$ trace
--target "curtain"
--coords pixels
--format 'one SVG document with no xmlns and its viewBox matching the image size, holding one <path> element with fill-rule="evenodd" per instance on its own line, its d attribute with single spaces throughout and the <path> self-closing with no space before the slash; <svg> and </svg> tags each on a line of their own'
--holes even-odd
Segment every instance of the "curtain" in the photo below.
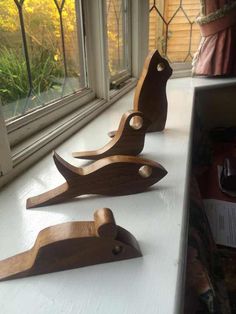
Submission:
<svg viewBox="0 0 236 314">
<path fill-rule="evenodd" d="M 200 15 L 197 19 L 197 23 L 199 24 L 202 35 L 202 39 L 198 50 L 193 59 L 193 73 L 197 75 L 214 76 L 236 76 L 236 0 L 200 0 L 201 4 L 201 11 Z"/>
</svg>

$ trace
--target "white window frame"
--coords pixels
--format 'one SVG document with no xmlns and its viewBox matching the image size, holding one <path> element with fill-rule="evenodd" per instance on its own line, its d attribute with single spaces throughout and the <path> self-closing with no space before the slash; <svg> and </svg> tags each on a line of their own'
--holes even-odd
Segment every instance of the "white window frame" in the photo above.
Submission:
<svg viewBox="0 0 236 314">
<path fill-rule="evenodd" d="M 12 170 L 13 165 L 12 164 L 11 153 L 7 132 L 3 115 L 2 108 L 1 99 L 0 101 L 0 176 L 2 176 L 8 173 Z"/>
<path fill-rule="evenodd" d="M 125 8 L 124 6 L 124 11 L 126 11 L 125 17 L 123 22 L 125 30 L 124 29 L 125 37 L 125 47 L 126 47 L 125 51 L 126 53 L 125 60 L 127 60 L 127 68 L 113 76 L 110 75 L 110 88 L 112 92 L 111 84 L 115 87 L 113 89 L 119 88 L 120 87 L 118 86 L 127 80 L 131 77 L 131 47 L 132 49 L 131 42 L 131 37 L 132 39 L 131 32 L 131 19 L 132 21 L 131 14 L 131 1 L 129 0 L 125 0 L 124 2 Z M 106 0 L 104 0 L 104 6 L 106 9 Z M 105 25 L 107 25 L 107 20 L 105 20 Z M 107 29 L 106 27 L 106 31 L 107 33 Z M 107 15 L 108 14 L 104 15 L 107 16 Z"/>
<path fill-rule="evenodd" d="M 0 130 L 6 130 L 0 133 L 0 186 L 4 185 L 62 142 L 63 141 L 96 116 L 108 106 L 113 103 L 135 86 L 140 75 L 144 61 L 148 52 L 148 0 L 130 0 L 131 4 L 131 18 L 132 32 L 131 37 L 132 41 L 131 48 L 131 73 L 132 79 L 129 80 L 127 84 L 115 93 L 110 93 L 109 84 L 106 28 L 104 6 L 103 0 L 76 0 L 78 5 L 83 4 L 83 23 L 85 26 L 85 46 L 84 57 L 87 61 L 87 71 L 85 74 L 89 87 L 79 93 L 73 94 L 44 107 L 40 107 L 34 111 L 11 122 L 6 125 L 2 112 L 0 110 Z M 51 123 L 52 117 L 55 122 Z"/>
</svg>

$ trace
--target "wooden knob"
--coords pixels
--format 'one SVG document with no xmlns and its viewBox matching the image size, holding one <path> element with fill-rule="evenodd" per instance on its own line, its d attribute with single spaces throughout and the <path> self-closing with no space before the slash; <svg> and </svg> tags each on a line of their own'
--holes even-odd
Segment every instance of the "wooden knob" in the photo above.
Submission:
<svg viewBox="0 0 236 314">
<path fill-rule="evenodd" d="M 104 208 L 97 210 L 94 214 L 94 220 L 95 228 L 96 232 L 99 237 L 103 237 L 116 238 L 117 232 L 117 228 L 114 217 L 112 211 L 108 208 Z"/>
</svg>

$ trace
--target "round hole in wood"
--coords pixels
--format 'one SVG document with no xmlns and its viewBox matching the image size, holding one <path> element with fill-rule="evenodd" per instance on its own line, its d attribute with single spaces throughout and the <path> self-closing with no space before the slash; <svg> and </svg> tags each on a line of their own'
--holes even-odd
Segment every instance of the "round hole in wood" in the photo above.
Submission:
<svg viewBox="0 0 236 314">
<path fill-rule="evenodd" d="M 162 61 L 161 63 L 158 63 L 157 66 L 157 71 L 160 72 L 164 70 L 165 69 L 165 65 Z"/>
<path fill-rule="evenodd" d="M 131 118 L 129 122 L 130 127 L 134 129 L 135 130 L 140 130 L 143 126 L 143 118 L 140 116 L 135 116 Z"/>
<path fill-rule="evenodd" d="M 152 173 L 152 168 L 149 166 L 145 165 L 139 168 L 139 173 L 141 177 L 146 178 L 150 177 Z"/>
<path fill-rule="evenodd" d="M 116 255 L 120 254 L 121 253 L 123 248 L 121 248 L 123 247 L 118 245 L 114 247 L 112 251 L 113 254 Z"/>
</svg>

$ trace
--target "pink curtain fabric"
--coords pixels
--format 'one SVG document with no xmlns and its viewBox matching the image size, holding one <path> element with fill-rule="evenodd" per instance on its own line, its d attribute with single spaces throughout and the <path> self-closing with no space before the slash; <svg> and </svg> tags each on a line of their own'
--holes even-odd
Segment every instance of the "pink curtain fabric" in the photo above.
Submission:
<svg viewBox="0 0 236 314">
<path fill-rule="evenodd" d="M 193 73 L 197 75 L 212 76 L 236 76 L 236 1 L 224 0 L 201 0 L 202 8 L 201 14 L 198 20 L 203 37 L 198 50 L 193 61 Z"/>
</svg>

